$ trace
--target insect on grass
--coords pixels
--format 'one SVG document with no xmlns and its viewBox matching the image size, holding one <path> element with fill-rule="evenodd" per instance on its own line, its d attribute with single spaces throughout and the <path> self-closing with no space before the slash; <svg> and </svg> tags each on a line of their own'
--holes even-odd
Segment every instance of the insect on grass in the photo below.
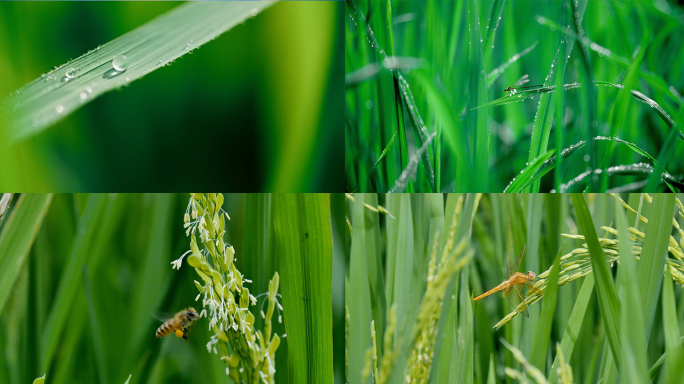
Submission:
<svg viewBox="0 0 684 384">
<path fill-rule="evenodd" d="M 534 88 L 543 87 L 543 83 L 542 85 L 537 85 L 523 86 L 524 83 L 525 85 L 528 81 L 529 83 L 528 74 L 525 74 L 517 81 L 511 86 L 505 89 L 504 92 L 507 92 L 509 97 L 516 94 L 518 89 L 527 89 Z"/>
</svg>

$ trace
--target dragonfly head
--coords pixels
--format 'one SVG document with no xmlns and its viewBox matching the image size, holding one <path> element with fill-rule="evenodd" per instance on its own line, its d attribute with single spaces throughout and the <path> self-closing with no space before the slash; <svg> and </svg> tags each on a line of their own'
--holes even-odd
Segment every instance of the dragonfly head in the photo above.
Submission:
<svg viewBox="0 0 684 384">
<path fill-rule="evenodd" d="M 536 279 L 536 274 L 534 272 L 530 271 L 528 271 L 527 275 L 528 279 L 533 281 L 534 280 Z"/>
</svg>

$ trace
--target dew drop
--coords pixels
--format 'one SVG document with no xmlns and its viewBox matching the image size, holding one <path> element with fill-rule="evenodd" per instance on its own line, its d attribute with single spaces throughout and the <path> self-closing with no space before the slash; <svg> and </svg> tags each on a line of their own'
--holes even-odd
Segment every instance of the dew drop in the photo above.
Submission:
<svg viewBox="0 0 684 384">
<path fill-rule="evenodd" d="M 64 112 L 64 107 L 62 105 L 58 105 L 55 109 L 56 113 L 60 114 Z"/>
<path fill-rule="evenodd" d="M 71 79 L 75 78 L 75 70 L 76 69 L 72 68 L 68 71 L 67 70 L 66 77 L 69 79 Z"/>
<path fill-rule="evenodd" d="M 113 57 L 112 64 L 113 68 L 118 71 L 125 71 L 128 67 L 129 63 L 127 57 L 123 55 L 118 55 Z"/>
<path fill-rule="evenodd" d="M 259 12 L 260 11 L 256 8 L 252 8 L 251 11 L 252 16 L 256 16 Z"/>
<path fill-rule="evenodd" d="M 88 96 L 89 95 L 85 92 L 81 92 L 79 96 L 81 101 L 82 102 L 86 100 Z"/>
</svg>

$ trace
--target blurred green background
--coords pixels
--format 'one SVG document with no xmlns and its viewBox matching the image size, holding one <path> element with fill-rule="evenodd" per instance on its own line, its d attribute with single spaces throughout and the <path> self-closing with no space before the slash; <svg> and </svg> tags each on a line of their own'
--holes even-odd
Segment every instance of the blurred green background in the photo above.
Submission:
<svg viewBox="0 0 684 384">
<path fill-rule="evenodd" d="M 194 301 L 198 291 L 193 282 L 198 276 L 185 259 L 179 271 L 171 269 L 171 262 L 188 250 L 190 241 L 183 227 L 183 218 L 189 198 L 188 194 L 58 194 L 52 195 L 14 195 L 9 213 L 0 224 L 0 290 L 0 382 L 7 384 L 28 383 L 47 372 L 47 383 L 122 383 L 132 374 L 131 383 L 226 383 L 225 365 L 218 356 L 206 351 L 210 335 L 207 319 L 200 319 L 189 335 L 188 344 L 176 336 L 156 339 L 153 333 L 161 323 L 152 314 L 159 312 L 175 312 L 190 305 L 199 310 L 203 303 Z M 223 207 L 232 219 L 226 222 L 226 240 L 236 251 L 236 266 L 246 279 L 253 280 L 246 285 L 254 296 L 266 291 L 275 270 L 280 274 L 279 294 L 286 295 L 286 285 L 305 276 L 285 272 L 283 253 L 275 242 L 273 221 L 278 201 L 270 194 L 226 194 Z M 330 227 L 333 243 L 333 268 L 332 311 L 336 383 L 344 380 L 344 325 L 343 246 L 344 216 L 343 195 L 330 195 Z M 311 369 L 313 359 L 325 359 L 324 355 L 304 358 L 309 368 L 294 367 L 295 359 L 288 356 L 290 334 L 282 340 L 276 354 L 276 383 L 301 383 L 294 374 Z M 283 312 L 283 324 L 277 324 L 277 312 L 273 318 L 274 332 L 280 335 L 293 332 Z M 259 312 L 263 300 L 262 296 L 252 310 L 256 320 L 255 329 L 264 329 Z M 47 329 L 56 315 L 65 316 L 64 326 Z M 51 356 L 45 364 L 46 349 L 51 349 Z M 287 296 L 280 300 L 287 312 Z M 28 253 L 20 257 L 24 244 Z M 14 283 L 5 287 L 8 278 Z M 35 241 L 28 241 L 35 232 Z M 330 282 L 330 275 L 322 279 Z"/>
<path fill-rule="evenodd" d="M 626 1 L 577 0 L 574 13 L 565 1 L 502 1 L 492 0 L 431 2 L 348 0 L 345 17 L 345 71 L 348 75 L 373 63 L 382 64 L 387 55 L 405 58 L 402 73 L 408 84 L 406 93 L 391 72 L 383 69 L 377 75 L 346 84 L 346 191 L 389 191 L 430 132 L 438 134 L 428 148 L 429 158 L 423 158 L 406 192 L 500 192 L 535 158 L 554 148 L 556 154 L 576 143 L 598 136 L 615 136 L 635 144 L 666 165 L 666 170 L 681 180 L 684 176 L 684 140 L 675 136 L 684 124 L 684 9 L 681 2 L 664 0 Z M 604 140 L 579 150 L 541 180 L 541 185 L 527 192 L 546 192 L 568 182 L 586 170 L 651 161 L 625 145 L 616 143 L 612 155 Z M 505 96 L 504 90 L 525 74 L 529 74 L 529 85 L 581 83 L 582 87 L 565 91 L 561 100 L 557 91 L 504 105 L 473 110 L 478 106 Z M 648 176 L 631 174 L 614 176 L 588 186 L 593 191 L 626 186 L 638 190 L 645 186 L 631 183 L 643 181 Z M 539 16 L 574 31 L 572 13 L 581 19 L 580 34 L 589 41 L 585 52 L 557 28 L 540 24 Z M 637 90 L 658 103 L 677 124 L 673 129 L 649 105 L 631 98 L 627 89 Z M 611 86 L 585 87 L 593 80 L 625 85 L 625 91 Z M 422 120 L 419 125 L 411 114 L 416 110 Z M 585 189 L 587 182 L 578 184 L 576 191 Z M 434 172 L 434 182 L 429 176 L 428 165 Z M 552 75 L 563 74 L 558 83 Z M 668 189 L 661 183 L 659 190 Z"/>
<path fill-rule="evenodd" d="M 280 2 L 166 67 L 156 71 L 124 88 L 103 95 L 38 135 L 14 145 L 0 147 L 0 188 L 15 191 L 177 191 L 188 185 L 212 190 L 253 191 L 341 191 L 342 158 L 342 57 L 342 4 L 338 2 Z M 177 6 L 178 2 L 1 2 L 0 7 L 0 99 L 50 70 L 145 23 Z"/>
</svg>

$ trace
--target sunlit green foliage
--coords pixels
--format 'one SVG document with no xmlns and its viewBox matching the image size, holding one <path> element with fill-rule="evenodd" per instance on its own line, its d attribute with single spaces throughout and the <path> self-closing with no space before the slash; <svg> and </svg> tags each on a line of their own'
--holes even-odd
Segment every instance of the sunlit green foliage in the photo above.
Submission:
<svg viewBox="0 0 684 384">
<path fill-rule="evenodd" d="M 672 195 L 598 195 L 485 194 L 480 198 L 473 195 L 380 195 L 356 194 L 348 196 L 348 214 L 352 230 L 347 281 L 349 383 L 430 383 L 453 382 L 493 383 L 515 381 L 545 383 L 572 382 L 585 383 L 652 382 L 675 383 L 684 373 L 680 329 L 684 321 L 681 289 L 673 290 L 684 285 L 684 229 L 684 205 Z M 466 236 L 466 248 L 475 253 L 452 278 L 446 291 L 442 293 L 429 289 L 439 268 L 432 254 L 444 244 L 443 228 L 453 228 L 452 216 L 457 223 L 455 232 Z M 537 272 L 534 290 L 525 297 L 529 317 L 519 316 L 520 308 L 512 308 L 499 292 L 473 303 L 473 297 L 493 288 L 508 278 L 508 260 L 515 258 L 525 244 L 526 250 L 519 270 Z M 383 206 L 393 217 L 370 208 Z M 550 284 L 549 278 L 557 275 L 557 284 Z M 418 330 L 414 337 L 410 331 L 414 325 Z M 434 302 L 425 313 L 427 302 Z"/>
<path fill-rule="evenodd" d="M 345 152 L 346 190 L 358 192 L 387 192 L 400 180 L 408 192 L 502 192 L 524 171 L 522 188 L 509 188 L 506 192 L 581 191 L 683 190 L 684 164 L 674 160 L 684 157 L 684 98 L 680 93 L 684 84 L 684 39 L 683 10 L 670 1 L 533 1 L 473 0 L 424 2 L 392 0 L 381 1 L 346 0 L 345 58 L 346 88 Z M 522 89 L 508 97 L 503 91 L 527 73 L 531 84 L 543 86 L 535 89 Z M 558 156 L 552 167 L 541 159 L 549 156 L 551 150 Z M 424 152 L 418 153 L 432 133 L 437 135 Z"/>
<path fill-rule="evenodd" d="M 127 72 L 107 80 L 118 81 L 131 77 L 130 85 L 103 94 L 57 123 L 29 138 L 9 145 L 10 123 L 4 113 L 0 116 L 0 189 L 16 191 L 147 191 L 184 190 L 189 185 L 204 186 L 211 190 L 248 191 L 341 191 L 342 150 L 342 63 L 343 51 L 341 15 L 344 4 L 336 2 L 277 2 L 245 21 L 198 48 L 188 41 L 174 47 L 193 51 L 135 81 L 132 73 L 146 70 L 147 66 L 135 68 L 133 58 Z M 69 66 L 65 64 L 183 5 L 175 2 L 0 2 L 0 109 L 11 108 L 4 104 L 7 96 L 58 67 L 63 79 Z M 194 26 L 178 25 L 170 40 L 187 35 L 189 29 L 207 27 L 204 20 L 194 20 Z M 73 96 L 80 100 L 82 92 L 88 101 L 98 90 L 88 93 L 86 83 L 84 89 Z M 217 178 L 213 175 L 226 173 L 226 166 L 230 167 L 230 177 Z M 145 37 L 133 44 L 151 44 Z M 139 54 L 156 54 L 148 49 Z M 78 77 L 66 83 L 78 84 Z"/>
<path fill-rule="evenodd" d="M 188 335 L 188 342 L 174 336 L 155 338 L 155 330 L 162 324 L 154 315 L 160 313 L 170 315 L 190 305 L 202 312 L 202 301 L 194 280 L 203 281 L 191 266 L 197 260 L 176 262 L 192 246 L 183 226 L 189 195 L 139 194 L 25 194 L 13 196 L 8 215 L 0 226 L 0 326 L 0 382 L 4 384 L 27 383 L 46 374 L 45 383 L 124 383 L 131 374 L 130 384 L 179 382 L 208 383 L 232 382 L 226 374 L 226 362 L 214 354 L 210 324 L 212 313 L 207 302 L 207 317 L 198 320 Z M 332 285 L 332 257 L 342 258 L 342 247 L 315 252 L 295 254 L 281 245 L 287 231 L 276 242 L 273 224 L 283 203 L 271 195 L 226 195 L 221 207 L 232 217 L 221 225 L 217 217 L 217 228 L 224 227 L 223 244 L 231 244 L 232 274 L 242 273 L 242 287 L 250 290 L 240 298 L 242 315 L 234 318 L 254 326 L 253 342 L 264 353 L 256 356 L 264 360 L 276 358 L 258 369 L 275 369 L 267 378 L 273 377 L 276 384 L 306 382 L 306 375 L 332 381 L 332 307 L 341 308 L 341 292 Z M 319 231 L 328 235 L 321 242 L 329 244 L 342 242 L 342 200 L 335 200 L 340 207 L 332 209 L 329 195 L 307 194 L 300 197 L 316 206 L 320 213 L 317 220 L 309 222 L 310 244 L 318 243 Z M 297 257 L 318 276 L 314 279 L 292 268 L 285 259 Z M 267 297 L 275 297 L 277 272 L 283 312 Z M 305 297 L 296 296 L 290 287 L 305 285 L 310 293 Z M 287 310 L 295 304 L 306 313 L 299 317 L 288 317 Z M 300 220 L 312 220 L 303 214 L 292 228 L 302 228 Z M 258 300 L 245 310 L 250 293 Z M 309 348 L 314 342 L 324 347 L 326 352 Z M 328 269 L 326 274 L 312 267 L 312 263 Z M 280 344 L 275 355 L 274 335 L 278 335 Z M 343 357 L 339 353 L 337 366 L 341 373 Z M 214 245 L 219 244 L 217 231 L 211 238 Z M 199 225 L 197 243 L 201 246 Z M 292 240 L 301 243 L 303 235 Z M 244 323 L 237 329 L 247 331 Z M 237 373 L 240 366 L 230 365 Z"/>
</svg>

